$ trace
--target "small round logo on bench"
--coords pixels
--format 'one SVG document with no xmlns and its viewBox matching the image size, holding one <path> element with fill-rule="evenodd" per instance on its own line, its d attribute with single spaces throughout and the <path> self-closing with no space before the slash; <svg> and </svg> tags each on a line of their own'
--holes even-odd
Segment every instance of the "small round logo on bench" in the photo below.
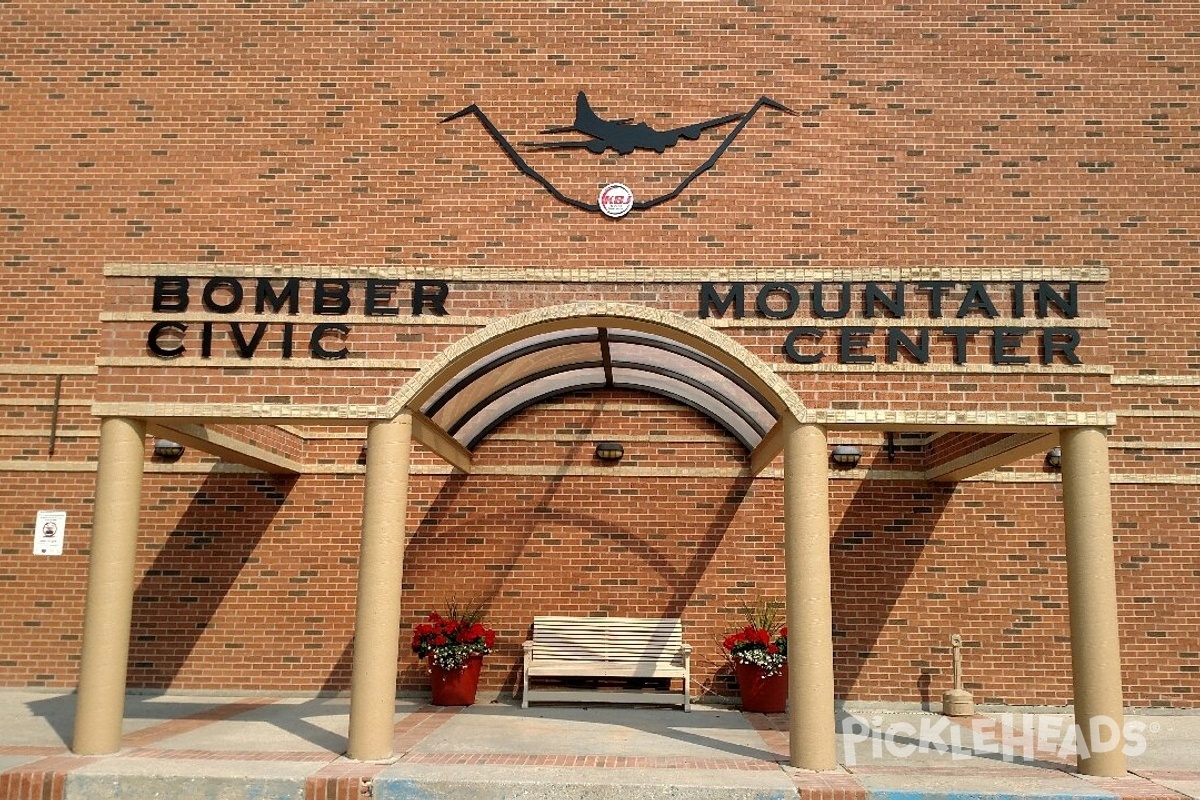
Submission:
<svg viewBox="0 0 1200 800">
<path fill-rule="evenodd" d="M 599 205 L 602 212 L 612 218 L 619 218 L 625 216 L 633 208 L 634 198 L 630 189 L 622 183 L 612 183 L 605 186 L 601 191 L 599 197 Z"/>
</svg>

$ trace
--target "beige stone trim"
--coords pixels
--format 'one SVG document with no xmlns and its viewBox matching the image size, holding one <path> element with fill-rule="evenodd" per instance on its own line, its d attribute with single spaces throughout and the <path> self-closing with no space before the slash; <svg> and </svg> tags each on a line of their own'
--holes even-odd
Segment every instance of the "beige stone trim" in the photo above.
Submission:
<svg viewBox="0 0 1200 800">
<path fill-rule="evenodd" d="M 60 426 L 56 433 L 56 439 L 60 442 L 67 439 L 92 438 L 98 438 L 99 434 L 98 428 L 81 429 L 77 428 L 65 428 Z M 0 429 L 0 437 L 19 438 L 23 437 L 38 438 L 49 438 L 48 426 L 37 429 Z"/>
<path fill-rule="evenodd" d="M 50 405 L 54 404 L 53 395 L 42 398 L 0 398 L 0 407 L 12 406 L 19 407 L 31 407 Z M 58 404 L 60 408 L 73 407 L 87 407 L 92 405 L 92 400 L 68 399 L 63 399 Z"/>
<path fill-rule="evenodd" d="M 474 465 L 472 475 L 539 477 L 626 477 L 644 478 L 732 478 L 751 477 L 768 480 L 781 480 L 783 476 L 781 468 L 767 467 L 755 476 L 744 467 L 688 469 L 619 466 L 615 468 L 581 467 L 566 469 L 541 468 L 482 467 Z M 90 473 L 96 471 L 96 462 L 11 461 L 0 461 L 0 473 Z M 195 464 L 166 464 L 146 463 L 144 472 L 195 475 L 234 473 L 256 473 L 261 471 L 241 465 L 217 461 Z M 912 470 L 873 469 L 829 470 L 829 480 L 848 481 L 926 481 L 928 473 Z M 1113 473 L 1111 479 L 1112 485 L 1200 485 L 1200 474 L 1169 473 L 1164 474 Z M 966 478 L 961 482 L 979 482 L 1008 484 L 1059 483 L 1061 477 L 1056 473 L 993 471 Z M 302 475 L 348 475 L 364 473 L 364 466 L 346 462 L 339 464 L 304 464 L 301 471 Z M 433 476 L 453 474 L 453 469 L 446 464 L 412 465 L 411 475 Z"/>
<path fill-rule="evenodd" d="M 223 369 L 264 370 L 268 369 L 311 370 L 347 370 L 418 371 L 432 360 L 348 358 L 331 360 L 297 357 L 284 359 L 269 350 L 249 359 L 231 357 L 203 358 L 183 356 L 169 359 L 148 356 L 102 357 L 96 359 L 96 366 L 106 368 Z M 780 374 L 792 373 L 917 374 L 1059 374 L 1067 376 L 1092 375 L 1103 376 L 1112 375 L 1113 367 L 1084 365 L 1079 366 L 1030 364 L 1017 366 L 936 363 L 923 365 L 910 363 L 842 364 L 821 362 L 817 364 L 781 364 L 772 366 L 773 371 Z"/>
<path fill-rule="evenodd" d="M 328 323 L 335 320 L 339 323 L 357 326 L 392 326 L 483 327 L 505 317 L 501 314 L 487 316 L 473 315 L 370 316 L 361 314 L 329 315 L 237 312 L 225 314 L 189 310 L 183 313 L 127 312 L 101 312 L 99 319 L 105 323 L 152 323 L 163 321 L 190 323 L 290 323 L 304 325 Z M 748 316 L 738 319 L 727 317 L 714 317 L 697 320 L 709 326 L 720 329 L 788 329 L 799 326 L 830 328 L 855 327 L 941 328 L 951 326 L 975 326 L 987 329 L 997 327 L 1019 327 L 1037 329 L 1066 326 L 1085 329 L 1108 329 L 1112 322 L 1103 318 L 1084 318 L 1068 319 L 1025 317 L 969 318 L 961 319 L 942 317 L 869 318 L 857 316 L 835 319 L 824 319 L 798 314 L 791 318 L 779 320 Z M 56 374 L 49 370 L 44 374 Z"/>
<path fill-rule="evenodd" d="M 104 323 L 136 322 L 152 323 L 162 321 L 189 323 L 215 322 L 220 323 L 270 323 L 275 324 L 290 323 L 305 325 L 335 322 L 348 325 L 405 326 L 446 326 L 481 327 L 493 321 L 498 317 L 470 316 L 440 316 L 425 314 L 418 316 L 386 316 L 355 314 L 334 315 L 269 313 L 242 312 L 223 314 L 190 310 L 182 313 L 126 312 L 102 312 L 99 318 Z"/>
<path fill-rule="evenodd" d="M 404 280 L 424 279 L 478 283 L 660 283 L 739 282 L 758 283 L 790 280 L 797 283 L 848 281 L 888 281 L 951 280 L 960 282 L 1073 281 L 1084 283 L 1103 283 L 1109 280 L 1110 269 L 1088 267 L 999 267 L 989 268 L 946 266 L 900 267 L 836 267 L 798 270 L 791 265 L 705 268 L 658 265 L 615 268 L 565 269 L 534 266 L 512 268 L 442 267 L 413 265 L 363 265 L 196 263 L 163 262 L 146 264 L 115 262 L 104 266 L 104 277 L 154 277 L 162 275 L 179 275 L 191 277 L 346 278 L 352 279 L 385 278 Z"/>
<path fill-rule="evenodd" d="M 74 472 L 95 472 L 98 467 L 95 461 L 36 461 L 9 460 L 0 462 L 0 472 L 34 472 L 51 473 Z"/>
<path fill-rule="evenodd" d="M 1077 376 L 1107 376 L 1113 374 L 1112 366 L 1092 365 L 1071 366 L 1059 364 L 1045 365 L 1034 363 L 1022 365 L 1011 365 L 934 363 L 928 364 L 899 363 L 845 364 L 821 362 L 816 364 L 797 364 L 789 363 L 772 366 L 777 373 L 873 374 L 941 374 L 964 375 L 1023 375 L 1027 374 Z"/>
<path fill-rule="evenodd" d="M 1115 385 L 1158 386 L 1200 386 L 1200 375 L 1136 375 L 1120 374 L 1113 377 L 1111 382 Z"/>
<path fill-rule="evenodd" d="M 1115 412 L 1116 417 L 1135 418 L 1160 418 L 1169 419 L 1173 418 L 1194 419 L 1200 418 L 1200 411 L 1176 410 L 1123 409 Z"/>
<path fill-rule="evenodd" d="M 145 419 L 163 418 L 183 422 L 219 422 L 231 424 L 264 424 L 276 422 L 294 423 L 307 421 L 317 424 L 351 424 L 383 418 L 385 414 L 381 406 L 353 405 L 293 405 L 262 403 L 224 404 L 176 403 L 97 403 L 92 404 L 92 413 L 97 416 L 126 416 Z"/>
<path fill-rule="evenodd" d="M 1200 450 L 1200 440 L 1172 442 L 1162 441 L 1132 441 L 1125 439 L 1114 441 L 1110 439 L 1109 444 L 1109 450 L 1162 450 L 1173 451 Z"/>
<path fill-rule="evenodd" d="M 1025 411 L 1006 412 L 986 411 L 905 411 L 870 410 L 837 410 L 817 409 L 809 413 L 822 424 L 832 428 L 927 431 L 932 428 L 953 428 L 961 431 L 984 432 L 1022 431 L 1031 428 L 1054 428 L 1088 426 L 1110 427 L 1115 425 L 1115 415 L 1107 412 L 1047 412 Z"/>
<path fill-rule="evenodd" d="M 823 319 L 799 314 L 788 319 L 776 320 L 749 316 L 737 319 L 723 317 L 700 320 L 714 328 L 762 329 L 804 327 L 831 328 L 853 327 L 898 328 L 928 328 L 935 329 L 959 326 L 980 327 L 985 330 L 997 327 L 1020 327 L 1034 329 L 1065 327 L 1092 329 L 1105 329 L 1111 327 L 1111 322 L 1103 318 L 1080 318 L 1072 319 L 1027 317 L 1023 318 L 1004 317 L 990 318 L 974 317 L 961 319 L 953 318 L 906 317 L 900 318 L 851 316 L 838 319 Z"/>
<path fill-rule="evenodd" d="M 1110 476 L 1110 484 L 1157 485 L 1200 485 L 1200 474 L 1155 474 L 1117 473 Z"/>
<path fill-rule="evenodd" d="M 44 375 L 49 376 L 94 375 L 98 372 L 94 366 L 84 365 L 58 364 L 51 362 L 41 362 L 37 364 L 6 364 L 0 367 L 0 376 L 7 375 Z"/>
<path fill-rule="evenodd" d="M 382 370 L 416 372 L 426 362 L 421 360 L 399 359 L 369 359 L 349 357 L 344 359 L 330 360 L 306 357 L 280 358 L 277 353 L 265 351 L 253 358 L 247 359 L 235 357 L 202 358 L 182 356 L 177 358 L 166 359 L 149 356 L 101 357 L 96 360 L 97 367 L 114 368 L 211 369 L 233 369 L 256 370 L 280 369 L 299 370 Z"/>
</svg>

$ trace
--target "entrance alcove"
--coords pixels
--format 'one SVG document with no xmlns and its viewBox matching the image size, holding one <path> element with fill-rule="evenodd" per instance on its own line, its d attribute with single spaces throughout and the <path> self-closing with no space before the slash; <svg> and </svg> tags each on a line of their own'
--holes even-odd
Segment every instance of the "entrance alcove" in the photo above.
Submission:
<svg viewBox="0 0 1200 800">
<path fill-rule="evenodd" d="M 726 695 L 732 690 L 718 643 L 741 620 L 739 611 L 761 597 L 783 602 L 785 574 L 778 491 L 752 482 L 746 473 L 748 455 L 741 443 L 705 415 L 672 399 L 634 390 L 602 389 L 566 393 L 524 409 L 493 430 L 474 449 L 471 474 L 421 478 L 433 488 L 412 492 L 409 508 L 414 520 L 405 553 L 403 626 L 405 630 L 452 597 L 482 599 L 499 634 L 497 652 L 486 661 L 483 686 L 510 693 L 519 687 L 520 648 L 534 615 L 682 617 L 693 654 L 693 687 Z M 402 652 L 400 688 L 421 690 L 426 682 L 419 665 Z M 610 463 L 596 457 L 597 441 L 614 440 L 624 447 L 623 459 Z"/>
</svg>

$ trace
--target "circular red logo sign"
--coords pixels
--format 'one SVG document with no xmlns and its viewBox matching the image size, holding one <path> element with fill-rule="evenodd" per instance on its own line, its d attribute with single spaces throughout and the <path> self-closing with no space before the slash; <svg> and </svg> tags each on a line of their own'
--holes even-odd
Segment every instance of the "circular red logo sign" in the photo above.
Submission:
<svg viewBox="0 0 1200 800">
<path fill-rule="evenodd" d="M 618 183 L 613 183 L 605 186 L 601 191 L 599 197 L 599 205 L 602 212 L 606 215 L 613 218 L 619 218 L 624 216 L 633 208 L 634 200 L 631 190 L 625 185 Z"/>
</svg>

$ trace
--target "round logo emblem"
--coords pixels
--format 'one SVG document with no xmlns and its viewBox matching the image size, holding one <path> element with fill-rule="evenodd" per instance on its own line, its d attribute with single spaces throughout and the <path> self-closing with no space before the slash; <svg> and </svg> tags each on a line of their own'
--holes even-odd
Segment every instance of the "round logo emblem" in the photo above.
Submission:
<svg viewBox="0 0 1200 800">
<path fill-rule="evenodd" d="M 601 191 L 599 197 L 599 205 L 602 212 L 612 218 L 619 218 L 624 216 L 633 208 L 634 200 L 631 190 L 625 185 L 618 183 L 613 183 L 605 186 Z"/>
</svg>

